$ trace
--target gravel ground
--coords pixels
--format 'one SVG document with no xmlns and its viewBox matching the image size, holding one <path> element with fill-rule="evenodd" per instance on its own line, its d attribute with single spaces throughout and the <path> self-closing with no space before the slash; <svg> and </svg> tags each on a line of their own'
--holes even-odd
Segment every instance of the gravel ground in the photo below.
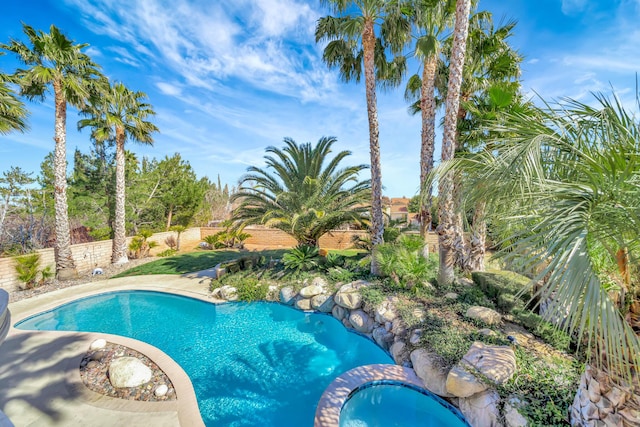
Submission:
<svg viewBox="0 0 640 427">
<path fill-rule="evenodd" d="M 141 353 L 124 346 L 111 343 L 107 344 L 102 350 L 89 350 L 82 360 L 80 366 L 80 372 L 83 383 L 93 391 L 107 396 L 129 400 L 146 401 L 157 401 L 176 400 L 176 394 L 172 383 L 165 373 L 152 361 Z M 111 385 L 108 376 L 108 367 L 113 359 L 125 356 L 136 357 L 152 370 L 152 377 L 149 383 L 137 387 L 127 388 L 116 388 Z M 165 396 L 156 396 L 154 392 L 157 387 L 163 384 L 169 388 Z"/>
<path fill-rule="evenodd" d="M 66 281 L 61 281 L 54 279 L 44 285 L 36 287 L 32 289 L 20 290 L 16 290 L 9 292 L 9 302 L 12 303 L 44 293 L 81 284 L 108 279 L 121 272 L 142 264 L 143 264 L 159 259 L 155 257 L 150 257 L 141 259 L 131 259 L 128 263 L 121 265 L 110 265 L 102 268 L 103 274 L 94 276 L 89 272 L 80 275 L 77 279 Z"/>
</svg>

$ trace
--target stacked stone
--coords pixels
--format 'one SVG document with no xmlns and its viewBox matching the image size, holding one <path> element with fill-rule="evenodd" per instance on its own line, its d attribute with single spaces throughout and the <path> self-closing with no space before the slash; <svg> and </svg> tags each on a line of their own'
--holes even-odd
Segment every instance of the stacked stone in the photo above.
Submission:
<svg viewBox="0 0 640 427">
<path fill-rule="evenodd" d="M 571 426 L 631 427 L 640 426 L 640 396 L 634 394 L 632 389 L 618 384 L 614 384 L 607 374 L 588 365 L 581 377 L 579 386 L 571 410 Z"/>
</svg>

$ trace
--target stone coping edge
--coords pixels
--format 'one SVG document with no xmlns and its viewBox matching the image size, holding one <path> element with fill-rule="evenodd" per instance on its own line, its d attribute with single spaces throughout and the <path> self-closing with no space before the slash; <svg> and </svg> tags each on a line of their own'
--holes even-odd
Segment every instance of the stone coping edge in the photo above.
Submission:
<svg viewBox="0 0 640 427">
<path fill-rule="evenodd" d="M 357 390 L 376 383 L 383 384 L 391 384 L 395 383 L 413 388 L 435 399 L 448 409 L 454 411 L 457 416 L 468 425 L 457 409 L 436 395 L 425 389 L 422 380 L 418 377 L 413 369 L 394 364 L 374 364 L 360 366 L 343 373 L 328 386 L 321 397 L 316 410 L 314 422 L 314 427 L 339 427 L 341 410 L 347 401 Z"/>
</svg>

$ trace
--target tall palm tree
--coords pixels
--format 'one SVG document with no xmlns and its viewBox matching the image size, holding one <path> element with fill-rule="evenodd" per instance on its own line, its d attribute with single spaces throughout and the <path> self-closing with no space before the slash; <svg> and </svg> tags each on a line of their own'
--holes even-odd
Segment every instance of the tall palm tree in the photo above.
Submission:
<svg viewBox="0 0 640 427">
<path fill-rule="evenodd" d="M 28 113 L 23 103 L 19 100 L 9 84 L 13 80 L 7 74 L 0 73 L 0 134 L 6 134 L 12 131 L 17 131 L 22 132 L 26 131 L 28 127 L 25 121 Z M 4 55 L 4 52 L 0 52 L 0 55 Z"/>
<path fill-rule="evenodd" d="M 309 143 L 298 145 L 293 139 L 284 138 L 285 148 L 268 147 L 266 159 L 267 168 L 250 167 L 247 174 L 243 177 L 237 192 L 232 197 L 232 201 L 240 201 L 231 218 L 243 226 L 254 224 L 260 224 L 279 229 L 291 235 L 301 244 L 317 246 L 320 237 L 327 232 L 343 224 L 354 223 L 365 224 L 364 215 L 369 208 L 367 203 L 370 198 L 370 181 L 358 181 L 358 174 L 365 169 L 366 165 L 351 166 L 339 168 L 340 162 L 352 153 L 348 151 L 340 151 L 334 158 L 329 158 L 332 146 L 337 140 L 333 137 L 322 137 L 314 147 Z"/>
<path fill-rule="evenodd" d="M 451 27 L 453 16 L 453 1 L 430 0 L 417 0 L 413 6 L 413 25 L 415 29 L 415 56 L 422 61 L 422 76 L 414 75 L 409 78 L 405 93 L 405 99 L 413 103 L 410 109 L 415 115 L 420 110 L 422 122 L 421 132 L 420 185 L 421 192 L 419 213 L 421 228 L 421 236 L 425 237 L 427 232 L 431 227 L 432 220 L 431 211 L 433 187 L 427 182 L 434 166 L 436 99 L 436 82 L 439 61 L 442 48 L 442 37 L 447 29 Z"/>
<path fill-rule="evenodd" d="M 456 0 L 456 8 L 453 43 L 449 63 L 449 74 L 445 107 L 444 126 L 441 158 L 443 162 L 453 159 L 456 147 L 458 112 L 460 101 L 460 90 L 462 83 L 468 32 L 469 16 L 471 7 L 470 0 Z M 453 178 L 448 175 L 439 180 L 438 189 L 438 207 L 439 223 L 437 229 L 439 237 L 439 261 L 438 283 L 444 285 L 450 284 L 453 280 L 455 257 L 454 245 L 456 218 L 454 199 Z"/>
<path fill-rule="evenodd" d="M 87 107 L 82 110 L 82 114 L 90 117 L 79 121 L 77 128 L 92 127 L 92 138 L 100 142 L 115 141 L 116 151 L 115 157 L 116 173 L 115 215 L 114 222 L 112 254 L 112 263 L 119 264 L 128 262 L 126 239 L 125 212 L 125 144 L 127 140 L 153 145 L 152 133 L 158 131 L 157 127 L 146 119 L 156 114 L 151 105 L 145 102 L 146 94 L 129 90 L 123 83 L 119 82 L 112 85 L 105 81 L 103 90 L 96 93 Z"/>
<path fill-rule="evenodd" d="M 99 75 L 98 67 L 82 50 L 88 44 L 75 44 L 52 25 L 48 34 L 24 24 L 23 29 L 29 40 L 30 46 L 20 41 L 14 40 L 1 47 L 13 53 L 29 68 L 17 70 L 14 75 L 21 89 L 21 94 L 30 99 L 44 98 L 48 86 L 53 88 L 55 109 L 55 151 L 54 158 L 55 192 L 54 200 L 55 210 L 55 231 L 56 237 L 54 249 L 57 275 L 62 280 L 75 277 L 77 274 L 70 246 L 70 232 L 68 216 L 66 168 L 66 116 L 67 104 L 82 106 L 89 95 L 91 82 Z"/>
<path fill-rule="evenodd" d="M 371 240 L 374 252 L 377 245 L 383 243 L 384 221 L 382 206 L 382 186 L 376 92 L 376 78 L 382 78 L 383 84 L 392 85 L 399 83 L 405 68 L 405 58 L 399 55 L 389 62 L 385 59 L 385 46 L 389 46 L 393 54 L 399 54 L 410 36 L 410 23 L 402 13 L 400 2 L 390 2 L 383 0 L 324 0 L 339 17 L 327 16 L 319 19 L 316 29 L 316 42 L 329 41 L 323 52 L 323 60 L 331 67 L 338 67 L 342 78 L 346 81 L 359 81 L 364 67 L 366 99 L 369 133 L 371 168 Z M 372 274 L 378 274 L 377 264 L 374 260 L 371 264 Z M 376 27 L 380 27 L 380 32 L 386 44 L 376 36 Z"/>
<path fill-rule="evenodd" d="M 447 166 L 448 170 L 463 169 L 477 184 L 466 186 L 465 196 L 471 201 L 481 199 L 487 202 L 487 213 L 497 234 L 502 237 L 502 249 L 507 260 L 517 259 L 522 266 L 541 272 L 532 282 L 545 278 L 538 292 L 539 299 L 549 302 L 545 315 L 549 319 L 564 319 L 561 325 L 587 349 L 588 361 L 615 382 L 629 379 L 640 367 L 640 343 L 634 330 L 639 331 L 640 306 L 637 284 L 640 280 L 636 266 L 640 256 L 640 129 L 637 118 L 627 112 L 620 102 L 601 95 L 596 95 L 596 108 L 573 100 L 528 114 L 508 113 L 490 129 L 502 135 L 491 149 L 465 159 L 460 159 Z M 575 425 L 586 425 L 586 420 L 574 419 Z M 580 387 L 592 387 L 587 379 Z M 582 417 L 580 410 L 573 412 L 574 417 Z"/>
</svg>

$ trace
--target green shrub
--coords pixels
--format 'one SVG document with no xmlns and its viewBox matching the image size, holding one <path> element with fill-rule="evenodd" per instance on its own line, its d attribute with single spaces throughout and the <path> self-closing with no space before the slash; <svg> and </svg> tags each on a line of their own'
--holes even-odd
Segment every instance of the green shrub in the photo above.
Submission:
<svg viewBox="0 0 640 427">
<path fill-rule="evenodd" d="M 466 287 L 463 292 L 459 295 L 458 302 L 474 306 L 482 306 L 494 309 L 495 305 L 480 288 L 474 286 L 470 287 Z"/>
<path fill-rule="evenodd" d="M 285 253 L 282 260 L 286 270 L 305 271 L 309 271 L 318 267 L 320 258 L 318 254 L 318 248 L 314 246 L 304 245 L 299 245 L 286 253 Z"/>
<path fill-rule="evenodd" d="M 504 385 L 497 388 L 501 396 L 515 396 L 525 403 L 518 411 L 526 418 L 531 426 L 543 426 L 558 427 L 568 425 L 568 409 L 574 398 L 580 374 L 580 365 L 573 361 L 559 359 L 551 360 L 543 360 L 524 349 L 516 348 L 515 350 L 518 368 L 514 376 Z"/>
<path fill-rule="evenodd" d="M 236 286 L 238 298 L 240 300 L 249 302 L 254 301 L 265 300 L 267 296 L 268 290 L 268 284 L 264 283 L 260 283 L 255 279 L 247 279 L 242 282 Z"/>
<path fill-rule="evenodd" d="M 354 272 L 340 267 L 335 267 L 330 269 L 326 272 L 327 276 L 331 281 L 336 282 L 350 282 L 356 279 L 358 275 Z"/>
<path fill-rule="evenodd" d="M 158 257 L 167 257 L 175 255 L 177 252 L 177 250 L 175 249 L 170 248 L 157 254 Z"/>
<path fill-rule="evenodd" d="M 540 316 L 528 310 L 517 308 L 513 310 L 514 320 L 520 324 L 536 336 L 555 348 L 566 352 L 569 349 L 571 342 L 570 336 L 550 323 L 546 321 Z"/>
<path fill-rule="evenodd" d="M 368 286 L 360 289 L 359 293 L 360 293 L 365 304 L 368 304 L 374 307 L 378 306 L 378 305 L 384 301 L 385 297 L 384 292 L 380 289 L 374 286 Z"/>
<path fill-rule="evenodd" d="M 421 282 L 434 280 L 437 272 L 437 261 L 435 256 L 430 256 L 428 260 L 423 257 L 422 250 L 424 246 L 424 242 L 419 237 L 415 236 L 404 235 L 395 243 L 386 243 L 378 246 L 375 256 L 382 274 L 389 277 L 399 285 L 409 289 Z"/>
<path fill-rule="evenodd" d="M 29 289 L 41 285 L 54 276 L 50 266 L 45 267 L 44 269 L 40 269 L 40 265 L 41 259 L 40 254 L 36 253 L 21 256 L 14 258 L 14 267 L 17 274 L 17 278 L 23 283 L 23 289 Z"/>
<path fill-rule="evenodd" d="M 529 290 L 525 290 L 531 279 L 510 271 L 497 271 L 475 272 L 472 273 L 472 279 L 483 291 L 487 296 L 493 300 L 497 299 L 499 295 L 506 293 L 516 295 L 520 295 L 522 299 L 526 302 L 531 298 L 531 294 Z"/>
</svg>

